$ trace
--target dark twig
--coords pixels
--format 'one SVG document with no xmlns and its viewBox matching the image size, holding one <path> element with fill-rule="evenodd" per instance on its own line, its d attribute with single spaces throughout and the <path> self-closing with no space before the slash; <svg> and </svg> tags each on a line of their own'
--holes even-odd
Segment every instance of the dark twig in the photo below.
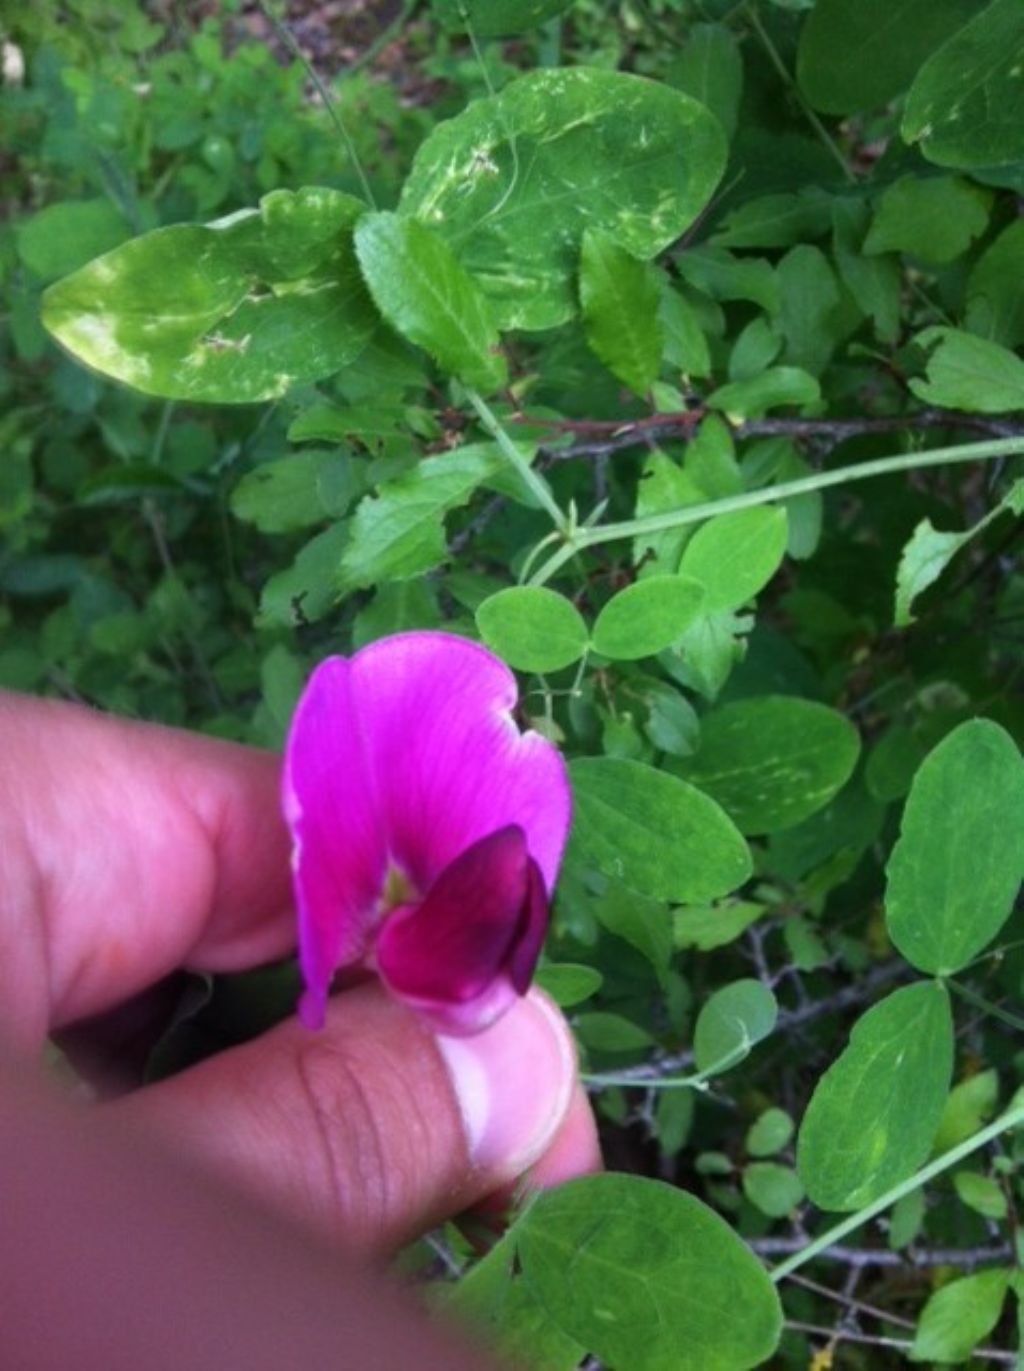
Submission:
<svg viewBox="0 0 1024 1371">
<path fill-rule="evenodd" d="M 887 1348 L 906 1353 L 910 1351 L 912 1344 L 909 1340 L 866 1334 L 849 1330 L 835 1330 L 801 1321 L 787 1320 L 786 1327 L 793 1331 L 803 1332 L 811 1336 L 823 1338 L 832 1346 L 844 1340 L 862 1345 Z M 972 1357 L 1013 1366 L 1017 1364 L 1017 1353 L 991 1348 L 977 1348 L 971 1353 Z"/>
<path fill-rule="evenodd" d="M 969 1248 L 924 1248 L 895 1251 L 883 1248 L 852 1248 L 839 1245 L 825 1249 L 814 1260 L 825 1260 L 856 1268 L 877 1267 L 910 1269 L 945 1266 L 970 1269 L 992 1263 L 1002 1263 L 1012 1260 L 1012 1249 L 1009 1242 Z M 786 1256 L 801 1250 L 808 1244 L 806 1238 L 769 1238 L 751 1239 L 749 1245 L 758 1255 L 768 1258 Z"/>
</svg>

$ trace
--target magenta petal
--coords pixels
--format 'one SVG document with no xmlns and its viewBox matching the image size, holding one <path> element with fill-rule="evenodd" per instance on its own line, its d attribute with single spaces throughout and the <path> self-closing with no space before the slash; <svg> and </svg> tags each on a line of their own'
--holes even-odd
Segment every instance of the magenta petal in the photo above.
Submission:
<svg viewBox="0 0 1024 1371">
<path fill-rule="evenodd" d="M 364 648 L 351 661 L 353 688 L 392 859 L 420 892 L 428 891 L 445 867 L 474 843 L 508 824 L 520 826 L 550 892 L 554 885 L 570 822 L 570 792 L 564 763 L 556 747 L 534 732 L 521 734 L 511 714 L 518 696 L 513 674 L 485 648 L 443 632 L 416 632 L 383 639 Z"/>
<path fill-rule="evenodd" d="M 286 749 L 283 785 L 285 814 L 294 840 L 293 865 L 299 924 L 300 960 L 307 988 L 299 1012 L 307 1026 L 319 1027 L 333 971 L 339 966 L 357 960 L 364 954 L 375 908 L 387 871 L 388 851 L 372 772 L 361 731 L 359 710 L 353 697 L 351 662 L 331 657 L 313 673 L 297 709 Z"/>
<path fill-rule="evenodd" d="M 377 939 L 377 962 L 382 975 L 395 994 L 415 1000 L 457 1004 L 476 1000 L 500 974 L 509 976 L 510 962 L 529 918 L 532 888 L 531 866 L 522 829 L 509 825 L 472 846 L 446 868 L 421 904 L 397 910 L 384 924 Z"/>
</svg>

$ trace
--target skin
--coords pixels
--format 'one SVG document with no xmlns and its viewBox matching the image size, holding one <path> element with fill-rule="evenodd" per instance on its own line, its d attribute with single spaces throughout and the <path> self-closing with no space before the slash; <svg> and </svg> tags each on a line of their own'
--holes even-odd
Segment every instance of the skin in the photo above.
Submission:
<svg viewBox="0 0 1024 1371">
<path fill-rule="evenodd" d="M 28 1069 L 53 1030 L 67 1030 L 130 1001 L 178 968 L 230 973 L 281 957 L 294 947 L 287 836 L 279 813 L 279 760 L 268 754 L 182 732 L 112 719 L 78 706 L 0 695 L 0 1172 L 6 1179 L 0 1250 L 5 1298 L 0 1326 L 0 1362 L 22 1368 L 174 1366 L 280 1368 L 308 1355 L 333 1366 L 483 1366 L 480 1356 L 449 1343 L 365 1270 L 365 1264 L 472 1205 L 499 1205 L 517 1180 L 545 1186 L 600 1166 L 592 1117 L 580 1088 L 539 1075 L 529 1082 L 531 1108 L 552 1100 L 540 1148 L 507 1156 L 473 1153 L 445 1058 L 428 1028 L 370 982 L 333 998 L 324 1032 L 312 1035 L 294 1020 L 167 1081 L 95 1108 L 74 1107 L 43 1090 Z M 544 1017 L 554 1019 L 553 1007 L 526 999 L 503 1020 L 506 1042 Z"/>
</svg>

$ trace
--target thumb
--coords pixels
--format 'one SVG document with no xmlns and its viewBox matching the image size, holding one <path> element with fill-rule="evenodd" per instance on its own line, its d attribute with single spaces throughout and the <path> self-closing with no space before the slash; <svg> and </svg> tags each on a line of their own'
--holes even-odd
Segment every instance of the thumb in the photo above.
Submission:
<svg viewBox="0 0 1024 1371">
<path fill-rule="evenodd" d="M 519 1001 L 494 1026 L 470 1038 L 441 1037 L 375 985 L 364 985 L 331 1000 L 325 1029 L 313 1034 L 292 1020 L 253 1041 L 107 1107 L 141 1125 L 160 1131 L 166 1141 L 349 1248 L 366 1254 L 389 1251 L 510 1183 L 542 1159 L 581 1106 L 574 1094 L 575 1058 L 568 1027 L 552 1003 L 536 991 Z M 580 1156 L 579 1170 L 592 1169 L 594 1157 Z"/>
</svg>

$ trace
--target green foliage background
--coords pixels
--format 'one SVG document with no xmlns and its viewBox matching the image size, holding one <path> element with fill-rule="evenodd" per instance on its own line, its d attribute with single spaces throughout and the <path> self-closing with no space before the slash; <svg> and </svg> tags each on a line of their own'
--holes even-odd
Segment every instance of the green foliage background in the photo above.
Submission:
<svg viewBox="0 0 1024 1371">
<path fill-rule="evenodd" d="M 7 306 L 0 342 L 0 682 L 277 748 L 310 666 L 387 633 L 429 626 L 482 638 L 521 674 L 522 719 L 562 743 L 571 762 L 577 816 L 540 979 L 571 1016 L 613 1172 L 535 1199 L 482 1261 L 454 1227 L 401 1259 L 417 1275 L 462 1274 L 443 1297 L 530 1368 L 640 1371 L 1011 1362 L 1017 1339 L 1024 918 L 1017 900 L 1024 855 L 1024 580 L 1018 564 L 1024 442 L 1024 12 L 1018 0 L 633 0 L 410 2 L 372 22 L 344 71 L 329 43 L 314 53 L 330 107 L 280 29 L 240 2 L 205 10 L 118 0 L 44 1 L 5 22 L 0 113 L 0 274 Z M 288 1011 L 290 967 L 190 988 L 149 1069 L 165 1072 Z"/>
</svg>

